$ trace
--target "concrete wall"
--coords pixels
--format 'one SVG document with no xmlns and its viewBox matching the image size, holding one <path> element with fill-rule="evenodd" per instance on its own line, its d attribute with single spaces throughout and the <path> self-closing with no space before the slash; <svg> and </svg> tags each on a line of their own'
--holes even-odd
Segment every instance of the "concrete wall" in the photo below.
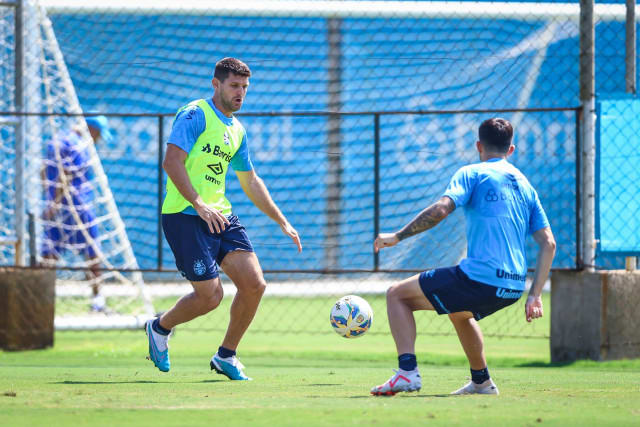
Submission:
<svg viewBox="0 0 640 427">
<path fill-rule="evenodd" d="M 551 362 L 573 361 L 578 359 L 609 360 L 640 357 L 640 272 L 614 271 L 605 271 L 592 273 L 584 272 L 553 272 L 551 283 Z"/>
</svg>

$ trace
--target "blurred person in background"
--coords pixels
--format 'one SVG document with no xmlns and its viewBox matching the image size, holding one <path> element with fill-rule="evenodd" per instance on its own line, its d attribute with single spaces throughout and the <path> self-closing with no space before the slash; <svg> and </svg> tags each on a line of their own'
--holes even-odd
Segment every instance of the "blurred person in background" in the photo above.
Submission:
<svg viewBox="0 0 640 427">
<path fill-rule="evenodd" d="M 106 298 L 101 294 L 100 285 L 99 256 L 100 244 L 94 204 L 90 151 L 86 141 L 82 139 L 82 131 L 79 125 L 73 128 L 59 133 L 47 143 L 47 151 L 42 175 L 45 192 L 45 207 L 42 217 L 44 224 L 44 233 L 41 254 L 45 265 L 53 266 L 64 252 L 69 251 L 82 256 L 88 262 L 87 280 L 91 282 L 92 292 L 90 311 L 107 313 Z M 86 124 L 94 144 L 101 140 L 109 144 L 113 139 L 106 116 L 101 115 L 85 117 Z"/>
</svg>

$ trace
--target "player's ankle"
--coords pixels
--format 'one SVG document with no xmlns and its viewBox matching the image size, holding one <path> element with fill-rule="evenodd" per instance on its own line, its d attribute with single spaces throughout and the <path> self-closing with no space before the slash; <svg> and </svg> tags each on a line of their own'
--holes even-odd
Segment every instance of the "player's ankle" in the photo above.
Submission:
<svg viewBox="0 0 640 427">
<path fill-rule="evenodd" d="M 478 370 L 470 369 L 472 382 L 477 385 L 480 385 L 484 383 L 490 379 L 490 375 L 487 366 L 483 369 Z"/>
<path fill-rule="evenodd" d="M 217 353 L 221 358 L 225 358 L 232 357 L 236 355 L 236 351 L 235 350 L 231 350 L 225 347 L 221 346 L 220 346 Z"/>
<path fill-rule="evenodd" d="M 398 364 L 399 368 L 405 371 L 414 371 L 417 367 L 417 362 L 416 355 L 411 353 L 404 353 L 398 356 Z"/>
<path fill-rule="evenodd" d="M 163 327 L 160 323 L 159 318 L 155 318 L 152 324 L 152 329 L 157 333 L 161 335 L 168 336 L 170 333 L 170 329 L 167 329 Z"/>
</svg>

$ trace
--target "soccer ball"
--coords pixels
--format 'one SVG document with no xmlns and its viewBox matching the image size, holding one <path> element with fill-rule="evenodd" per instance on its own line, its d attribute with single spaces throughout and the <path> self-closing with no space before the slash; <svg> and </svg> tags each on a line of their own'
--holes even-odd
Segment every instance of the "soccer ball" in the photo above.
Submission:
<svg viewBox="0 0 640 427">
<path fill-rule="evenodd" d="M 373 313 L 371 307 L 363 298 L 353 295 L 349 295 L 341 298 L 333 305 L 330 316 L 331 325 L 338 334 L 346 338 L 353 338 L 361 336 L 370 328 L 373 318 Z"/>
</svg>

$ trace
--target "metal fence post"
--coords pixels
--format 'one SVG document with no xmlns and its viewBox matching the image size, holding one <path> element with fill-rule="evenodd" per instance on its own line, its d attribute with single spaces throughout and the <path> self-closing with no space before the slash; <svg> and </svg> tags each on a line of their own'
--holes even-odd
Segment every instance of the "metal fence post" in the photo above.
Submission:
<svg viewBox="0 0 640 427">
<path fill-rule="evenodd" d="M 163 268 L 163 256 L 162 219 L 161 221 L 163 190 L 163 169 L 162 167 L 164 155 L 164 147 L 163 143 L 164 137 L 164 118 L 162 115 L 158 115 L 158 155 L 157 162 L 158 160 L 157 191 L 157 269 L 161 271 Z"/>
<path fill-rule="evenodd" d="M 374 117 L 374 239 L 377 237 L 380 231 L 380 114 L 375 112 Z M 379 271 L 379 253 L 374 251 L 374 270 Z"/>
<path fill-rule="evenodd" d="M 636 94 L 636 27 L 635 0 L 626 0 L 626 23 L 625 27 L 626 31 L 625 44 L 625 80 L 626 92 L 632 94 Z M 625 262 L 626 270 L 631 271 L 635 270 L 637 263 L 637 257 L 633 256 L 627 257 Z"/>
<path fill-rule="evenodd" d="M 15 129 L 15 229 L 16 236 L 15 255 L 15 263 L 20 266 L 24 265 L 25 218 L 24 178 L 25 124 L 25 117 L 22 116 L 18 125 Z M 24 109 L 24 82 L 23 78 L 24 60 L 24 31 L 23 0 L 18 0 L 16 3 L 14 26 L 15 24 L 15 83 L 15 110 L 22 113 Z"/>
<path fill-rule="evenodd" d="M 35 218 L 35 216 L 32 212 L 28 212 L 28 224 L 29 246 L 29 267 L 35 267 L 37 263 L 36 244 Z"/>
<path fill-rule="evenodd" d="M 582 183 L 581 179 L 582 175 L 582 161 L 581 152 L 582 140 L 581 136 L 582 128 L 581 120 L 582 112 L 582 108 L 575 108 L 575 136 L 576 140 L 575 159 L 575 186 L 576 198 L 575 202 L 576 230 L 576 268 L 580 270 L 584 269 L 584 265 L 582 241 L 582 215 L 581 211 L 582 201 Z"/>
<path fill-rule="evenodd" d="M 325 269 L 334 270 L 339 267 L 340 206 L 342 189 L 341 134 L 341 126 L 342 116 L 338 114 L 329 114 L 328 118 L 327 193 L 326 222 L 326 237 L 327 242 L 325 252 Z M 342 109 L 342 49 L 341 18 L 329 18 L 327 22 L 327 32 L 329 53 L 328 80 L 328 106 L 331 113 L 339 113 Z"/>
<path fill-rule="evenodd" d="M 582 224 L 583 260 L 588 271 L 593 271 L 596 260 L 595 215 L 595 91 L 595 63 L 594 0 L 580 0 L 580 99 L 582 107 L 582 139 L 581 153 L 582 159 Z"/>
<path fill-rule="evenodd" d="M 636 31 L 635 0 L 626 0 L 626 22 L 625 53 L 625 72 L 626 92 L 633 94 L 636 94 Z"/>
</svg>

